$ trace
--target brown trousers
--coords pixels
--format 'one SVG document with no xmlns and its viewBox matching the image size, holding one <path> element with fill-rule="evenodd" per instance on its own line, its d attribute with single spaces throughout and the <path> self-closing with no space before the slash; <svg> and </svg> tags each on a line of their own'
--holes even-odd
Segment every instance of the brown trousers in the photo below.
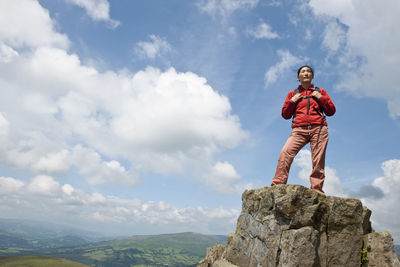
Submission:
<svg viewBox="0 0 400 267">
<path fill-rule="evenodd" d="M 322 189 L 325 177 L 325 156 L 328 140 L 328 130 L 326 126 L 320 125 L 311 125 L 305 126 L 294 127 L 279 156 L 275 175 L 272 181 L 271 186 L 278 184 L 285 184 L 287 183 L 290 167 L 294 158 L 301 149 L 308 143 L 310 143 L 312 158 L 312 165 L 313 169 L 310 178 L 311 188 L 319 192 L 324 193 Z"/>
</svg>

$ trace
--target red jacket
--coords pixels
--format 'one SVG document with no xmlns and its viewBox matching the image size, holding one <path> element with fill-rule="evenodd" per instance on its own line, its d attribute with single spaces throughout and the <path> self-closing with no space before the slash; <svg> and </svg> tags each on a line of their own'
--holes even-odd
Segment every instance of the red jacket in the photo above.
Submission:
<svg viewBox="0 0 400 267">
<path fill-rule="evenodd" d="M 300 126 L 311 125 L 327 125 L 326 119 L 323 114 L 330 116 L 334 115 L 336 110 L 334 105 L 331 99 L 328 94 L 324 89 L 320 88 L 319 91 L 323 96 L 318 100 L 314 97 L 311 96 L 313 91 L 315 88 L 312 84 L 309 89 L 305 90 L 301 85 L 298 88 L 300 94 L 304 97 L 295 103 L 290 100 L 294 95 L 294 91 L 293 90 L 289 92 L 283 106 L 282 111 L 282 117 L 286 119 L 290 119 L 295 115 L 292 122 L 292 128 Z M 323 112 L 322 114 L 320 109 L 322 106 Z"/>
</svg>

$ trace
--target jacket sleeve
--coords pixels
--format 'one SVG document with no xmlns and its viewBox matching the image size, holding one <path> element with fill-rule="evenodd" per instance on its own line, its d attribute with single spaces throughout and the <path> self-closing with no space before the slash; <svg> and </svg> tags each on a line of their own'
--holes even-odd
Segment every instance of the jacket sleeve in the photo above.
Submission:
<svg viewBox="0 0 400 267">
<path fill-rule="evenodd" d="M 283 105 L 281 114 L 283 118 L 287 120 L 291 118 L 292 118 L 293 115 L 297 104 L 290 100 L 294 95 L 294 92 L 292 91 L 290 91 L 287 96 Z"/>
<path fill-rule="evenodd" d="M 328 94 L 325 89 L 320 89 L 322 96 L 318 101 L 320 105 L 321 105 L 324 111 L 324 112 L 327 116 L 331 116 L 335 114 L 336 110 L 335 106 L 333 102 Z"/>
</svg>

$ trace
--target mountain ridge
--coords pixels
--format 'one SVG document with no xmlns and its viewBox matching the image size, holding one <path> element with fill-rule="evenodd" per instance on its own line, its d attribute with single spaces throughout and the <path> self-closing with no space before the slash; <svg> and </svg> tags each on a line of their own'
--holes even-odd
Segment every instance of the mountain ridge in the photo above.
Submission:
<svg viewBox="0 0 400 267">
<path fill-rule="evenodd" d="M 17 236 L 33 239 L 43 239 L 56 238 L 64 236 L 71 236 L 78 235 L 87 240 L 93 242 L 109 239 L 107 238 L 116 238 L 116 235 L 108 235 L 97 232 L 55 223 L 34 220 L 20 219 L 4 218 L 0 218 L 0 233 L 5 233 L 19 235 Z"/>
</svg>

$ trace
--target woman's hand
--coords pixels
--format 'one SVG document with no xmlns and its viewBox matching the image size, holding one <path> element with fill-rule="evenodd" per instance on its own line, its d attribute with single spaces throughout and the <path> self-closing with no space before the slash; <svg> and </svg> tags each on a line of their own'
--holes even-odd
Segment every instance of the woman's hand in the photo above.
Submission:
<svg viewBox="0 0 400 267">
<path fill-rule="evenodd" d="M 313 91 L 312 94 L 312 96 L 318 99 L 319 100 L 322 96 L 322 94 L 321 93 L 317 91 Z"/>
<path fill-rule="evenodd" d="M 300 99 L 302 98 L 302 95 L 299 93 L 298 93 L 294 95 L 290 100 L 295 103 Z"/>
</svg>

